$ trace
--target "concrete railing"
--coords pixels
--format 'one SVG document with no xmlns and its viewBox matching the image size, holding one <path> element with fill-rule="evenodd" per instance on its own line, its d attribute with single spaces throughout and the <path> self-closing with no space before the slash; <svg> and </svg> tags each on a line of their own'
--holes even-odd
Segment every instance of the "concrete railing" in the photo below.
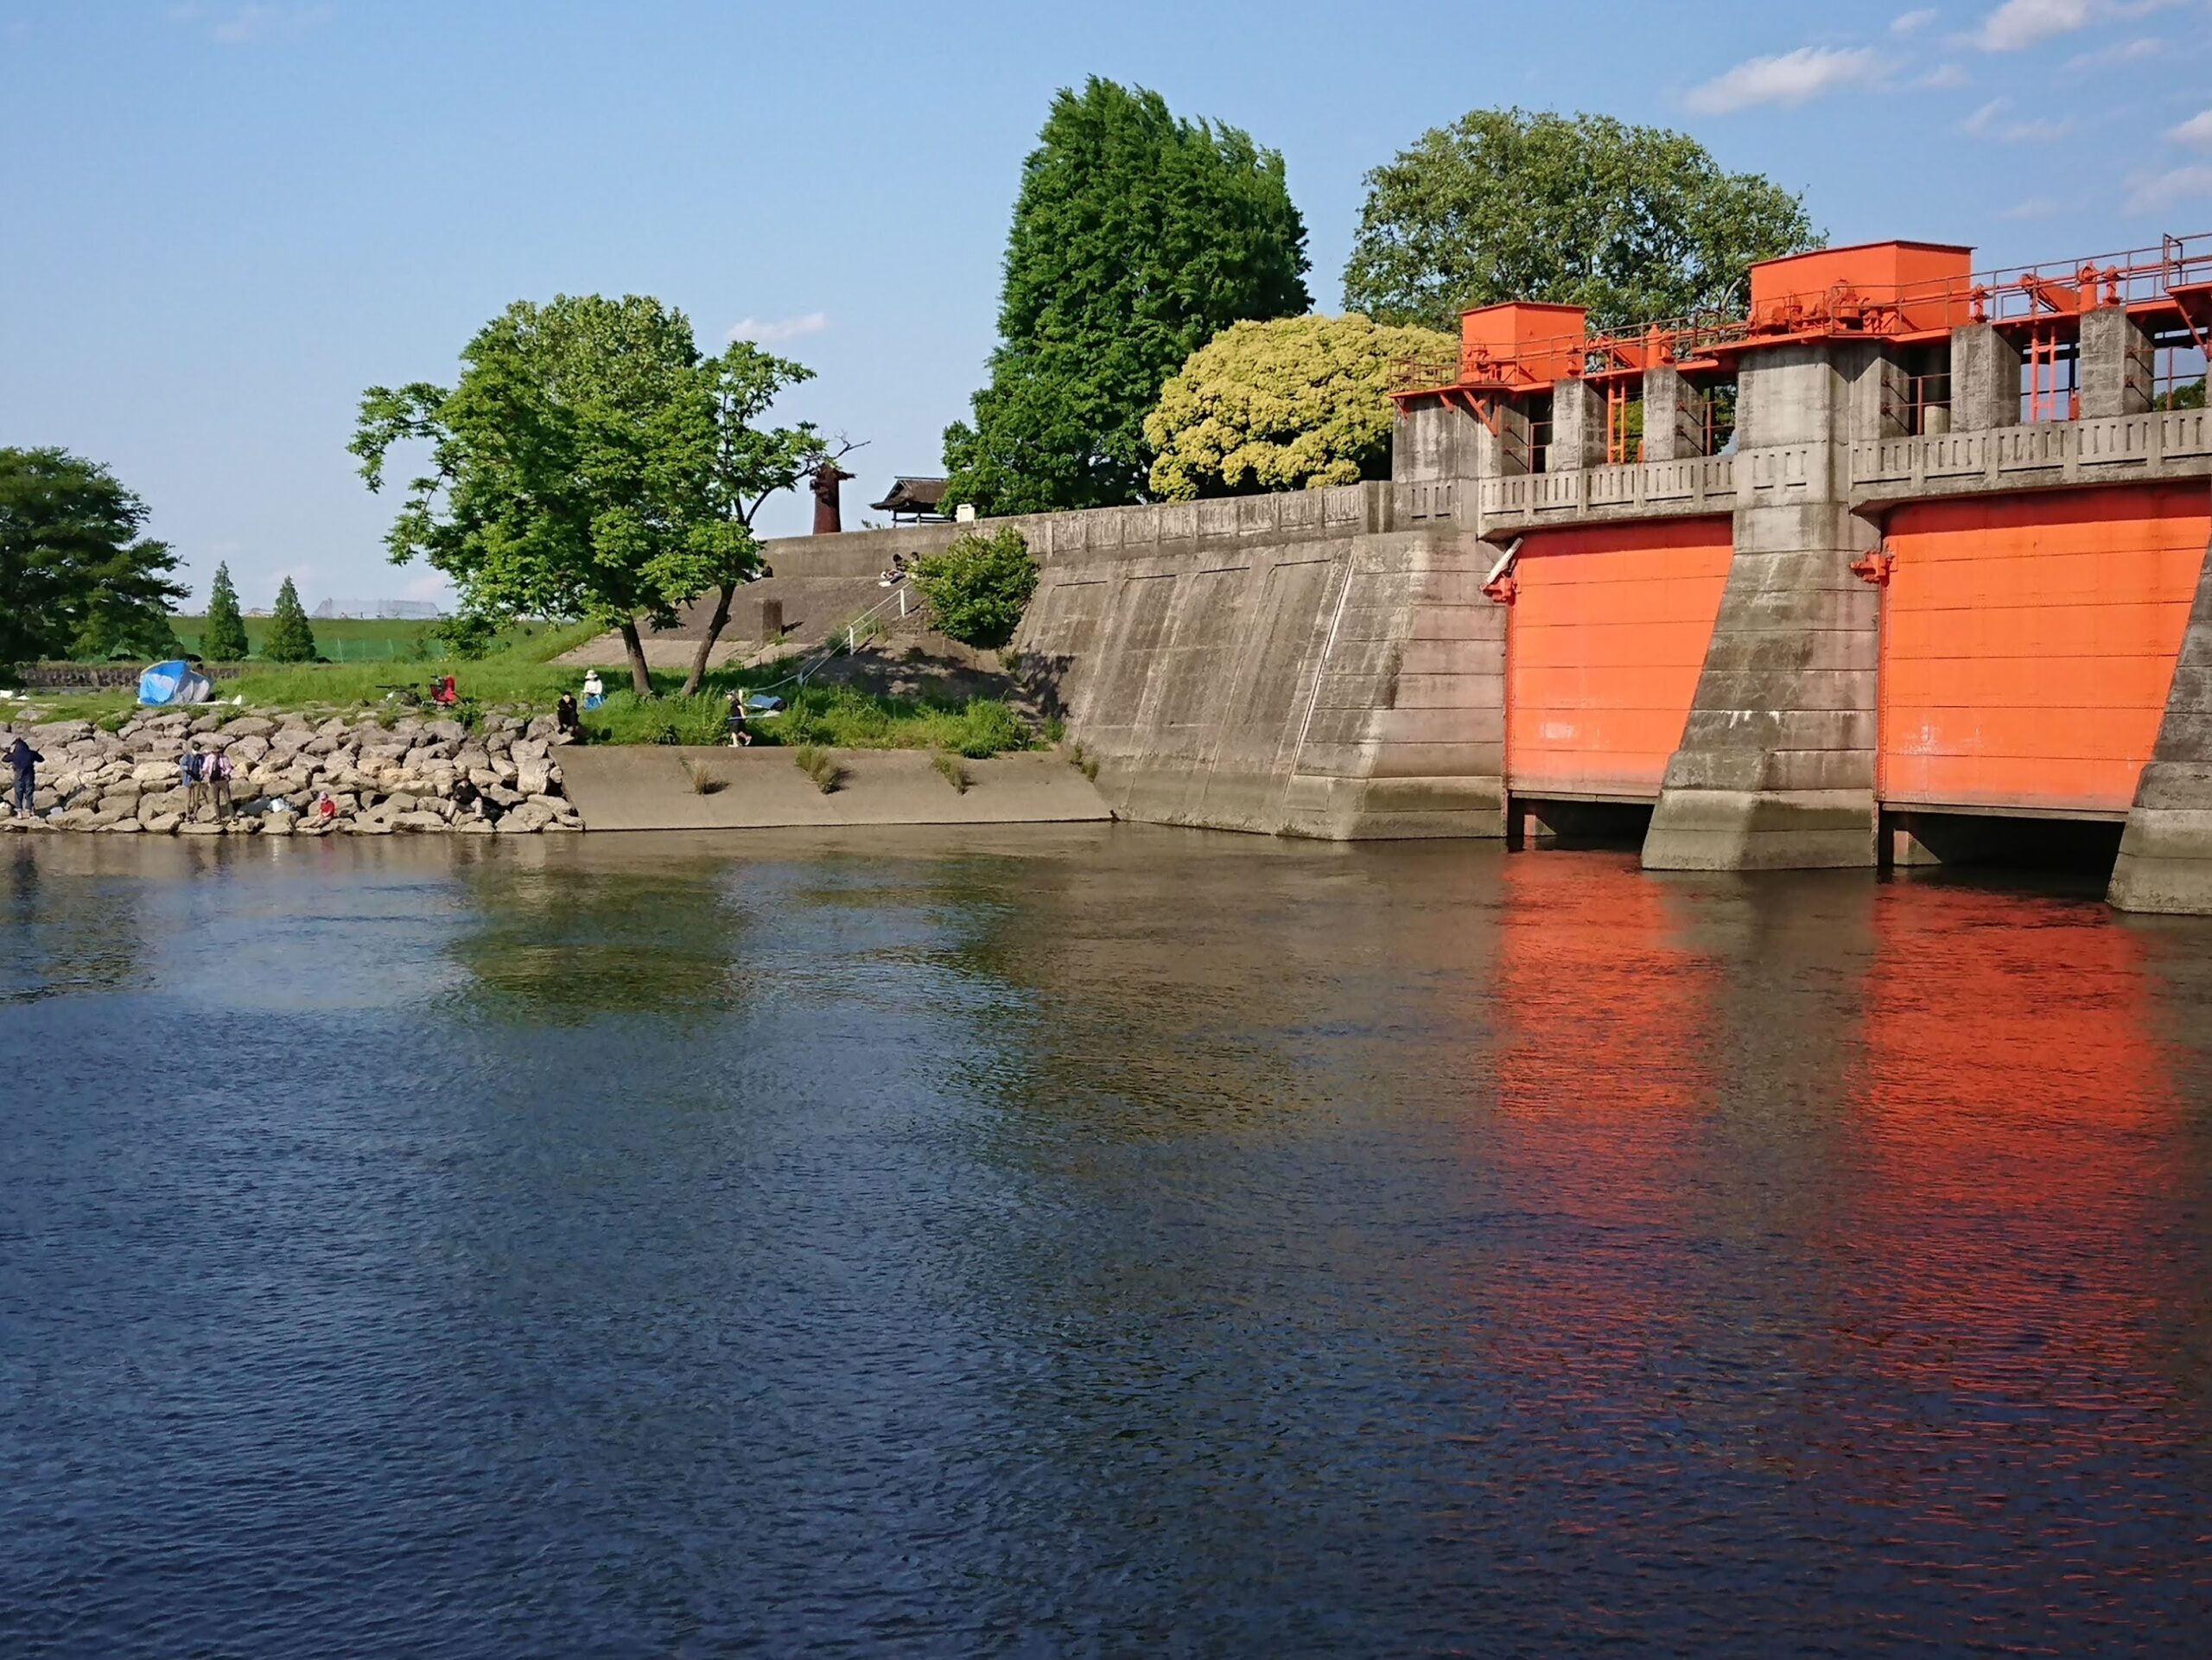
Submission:
<svg viewBox="0 0 2212 1660">
<path fill-rule="evenodd" d="M 1489 479 L 1481 481 L 1479 497 L 1484 531 L 1522 529 L 1551 520 L 1638 518 L 1725 512 L 1733 508 L 1735 493 L 1735 457 L 1721 456 L 1619 465 Z"/>
<path fill-rule="evenodd" d="M 1146 557 L 1166 544 L 1220 542 L 1275 542 L 1430 527 L 1455 521 L 1462 514 L 1461 484 L 1446 480 L 1403 483 L 1382 481 L 1225 499 L 1065 512 L 981 520 L 972 525 L 934 524 L 823 536 L 778 538 L 765 544 L 767 557 L 780 575 L 862 574 L 888 566 L 894 553 L 909 557 L 940 548 L 961 534 L 1014 527 L 1041 563 L 1071 557 Z"/>
<path fill-rule="evenodd" d="M 2052 486 L 2197 477 L 2212 472 L 2212 411 L 2183 410 L 1854 443 L 1849 451 L 1853 504 Z"/>
</svg>

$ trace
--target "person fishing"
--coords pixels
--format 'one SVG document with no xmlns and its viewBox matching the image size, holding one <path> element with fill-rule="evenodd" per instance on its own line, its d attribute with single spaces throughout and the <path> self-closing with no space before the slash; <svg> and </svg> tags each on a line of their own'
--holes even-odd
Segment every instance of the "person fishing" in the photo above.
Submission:
<svg viewBox="0 0 2212 1660">
<path fill-rule="evenodd" d="M 36 765 L 45 758 L 19 735 L 15 737 L 5 756 L 12 771 L 13 806 L 17 813 L 30 814 L 36 787 L 35 774 Z"/>
</svg>

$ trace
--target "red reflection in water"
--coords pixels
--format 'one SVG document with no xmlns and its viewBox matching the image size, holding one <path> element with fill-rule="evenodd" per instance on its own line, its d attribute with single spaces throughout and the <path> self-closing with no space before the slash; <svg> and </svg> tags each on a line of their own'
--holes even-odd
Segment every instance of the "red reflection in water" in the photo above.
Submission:
<svg viewBox="0 0 2212 1660">
<path fill-rule="evenodd" d="M 1516 1255 L 1514 1286 L 1502 1288 L 1514 1314 L 1495 1335 L 1496 1345 L 1540 1376 L 1560 1366 L 1605 1370 L 1630 1364 L 1652 1344 L 1675 1342 L 1681 1307 L 1665 1287 L 1680 1265 L 1698 1140 L 1694 1129 L 1714 1097 L 1703 1040 L 1712 1018 L 1715 965 L 1679 938 L 1669 894 L 1625 861 L 1587 854 L 1534 854 L 1505 861 L 1492 1002 L 1497 1115 L 1489 1151 L 1527 1205 L 1535 1248 Z"/>
<path fill-rule="evenodd" d="M 2025 1396 L 2091 1411 L 2155 1388 L 2138 1338 L 2158 1295 L 2141 1243 L 2156 1215 L 2170 1205 L 2162 1150 L 2177 1144 L 2171 1060 L 2153 1034 L 2153 1006 L 2139 939 L 2099 906 L 1905 884 L 1882 889 L 1874 914 L 1876 958 L 1868 989 L 1865 1076 L 1853 1120 L 1854 1187 L 1834 1217 L 1868 1275 L 1854 1292 L 1885 1372 L 1956 1390 Z"/>
</svg>

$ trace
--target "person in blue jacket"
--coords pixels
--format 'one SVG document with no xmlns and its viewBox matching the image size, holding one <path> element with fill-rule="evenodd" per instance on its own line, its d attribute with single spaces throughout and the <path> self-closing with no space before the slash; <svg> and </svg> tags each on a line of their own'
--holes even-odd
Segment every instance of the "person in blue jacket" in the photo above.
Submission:
<svg viewBox="0 0 2212 1660">
<path fill-rule="evenodd" d="M 35 766 L 45 758 L 18 735 L 5 754 L 13 774 L 13 803 L 16 812 L 29 814 L 31 811 L 35 788 Z"/>
</svg>

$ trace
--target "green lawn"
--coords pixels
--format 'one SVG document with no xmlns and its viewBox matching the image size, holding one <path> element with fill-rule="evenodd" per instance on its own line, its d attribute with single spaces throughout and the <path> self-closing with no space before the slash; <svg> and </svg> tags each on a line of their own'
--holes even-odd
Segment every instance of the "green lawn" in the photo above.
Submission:
<svg viewBox="0 0 2212 1660">
<path fill-rule="evenodd" d="M 1033 736 L 1004 702 L 982 697 L 960 702 L 886 697 L 843 685 L 793 689 L 783 684 L 801 659 L 794 654 L 766 665 L 711 671 L 700 696 L 677 697 L 683 675 L 673 670 L 653 673 L 654 698 L 639 700 L 628 688 L 628 670 L 619 663 L 601 665 L 601 676 L 610 694 L 601 707 L 585 715 L 586 731 L 594 742 L 717 744 L 724 741 L 731 691 L 772 686 L 791 703 L 786 712 L 753 721 L 754 741 L 772 744 L 810 743 L 837 747 L 942 749 L 978 758 L 1031 745 Z M 264 711 L 308 709 L 344 713 L 373 709 L 396 716 L 408 709 L 404 693 L 424 693 L 435 677 L 450 672 L 467 709 L 504 709 L 524 715 L 550 712 L 563 692 L 580 690 L 583 670 L 551 661 L 602 633 L 594 625 L 523 625 L 502 637 L 505 648 L 480 658 L 384 659 L 289 665 L 248 662 L 242 675 L 216 682 L 220 699 Z M 81 718 L 118 726 L 135 703 L 135 693 L 121 689 L 94 692 L 39 691 L 27 696 L 50 719 Z M 391 628 L 424 626 L 355 622 L 346 626 Z"/>
<path fill-rule="evenodd" d="M 319 656 L 333 663 L 442 662 L 449 659 L 450 652 L 435 633 L 438 625 L 432 621 L 376 619 L 310 620 Z M 573 633 L 559 624 L 525 621 L 512 626 L 500 635 L 502 643 L 518 646 L 547 633 Z M 198 653 L 205 625 L 205 616 L 177 616 L 171 619 L 174 630 L 187 652 Z M 273 620 L 267 617 L 245 617 L 250 658 L 262 651 Z"/>
</svg>

